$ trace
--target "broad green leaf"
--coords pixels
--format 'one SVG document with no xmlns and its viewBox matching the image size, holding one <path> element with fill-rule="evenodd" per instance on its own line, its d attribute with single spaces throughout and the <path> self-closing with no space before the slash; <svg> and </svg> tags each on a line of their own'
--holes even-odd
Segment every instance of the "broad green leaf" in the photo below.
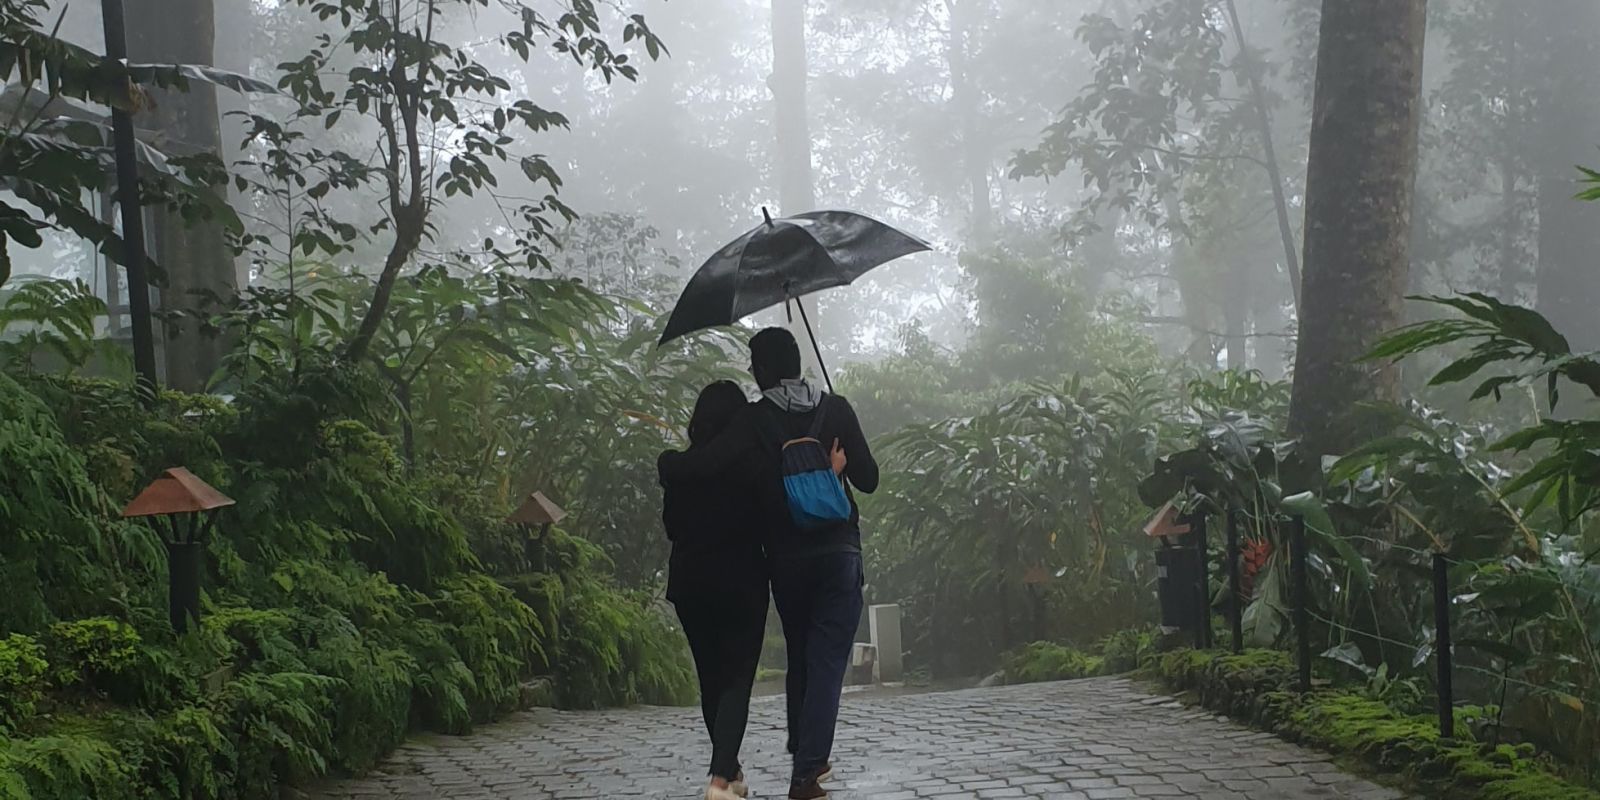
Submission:
<svg viewBox="0 0 1600 800">
<path fill-rule="evenodd" d="M 1282 507 L 1285 513 L 1302 517 L 1305 521 L 1307 530 L 1314 538 L 1330 547 L 1338 554 L 1341 563 L 1350 573 L 1352 581 L 1361 589 L 1371 589 L 1372 577 L 1366 561 L 1348 540 L 1340 535 L 1321 500 L 1309 491 L 1283 498 Z"/>
</svg>

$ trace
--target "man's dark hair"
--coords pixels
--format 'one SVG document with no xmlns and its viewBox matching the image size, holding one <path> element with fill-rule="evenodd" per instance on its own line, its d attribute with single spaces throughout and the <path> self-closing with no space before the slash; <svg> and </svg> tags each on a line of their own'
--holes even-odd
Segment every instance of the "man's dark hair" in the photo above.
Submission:
<svg viewBox="0 0 1600 800">
<path fill-rule="evenodd" d="M 763 389 L 771 388 L 784 379 L 800 378 L 802 365 L 798 343 L 790 331 L 780 327 L 769 327 L 757 333 L 750 342 L 752 372 L 759 386 Z"/>
</svg>

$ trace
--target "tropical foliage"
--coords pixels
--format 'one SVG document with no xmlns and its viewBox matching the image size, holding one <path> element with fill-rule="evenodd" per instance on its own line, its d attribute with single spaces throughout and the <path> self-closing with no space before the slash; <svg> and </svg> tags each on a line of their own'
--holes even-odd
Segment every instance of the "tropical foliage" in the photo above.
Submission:
<svg viewBox="0 0 1600 800">
<path fill-rule="evenodd" d="M 0 603 L 0 797 L 276 797 L 282 785 L 328 772 L 366 769 L 416 727 L 458 733 L 541 696 L 568 708 L 694 700 L 685 646 L 648 588 L 661 557 L 647 457 L 676 441 L 697 387 L 720 369 L 724 346 L 714 336 L 659 356 L 650 349 L 652 310 L 560 278 L 535 279 L 506 266 L 509 250 L 475 263 L 454 254 L 409 267 L 443 197 L 495 185 L 508 125 L 561 125 L 560 116 L 527 104 L 457 114 L 456 101 L 502 95 L 510 85 L 430 38 L 432 23 L 390 28 L 379 4 L 299 4 L 350 27 L 291 68 L 279 84 L 301 113 L 249 119 L 253 163 L 235 170 L 251 219 L 226 219 L 240 246 L 253 255 L 259 278 L 237 298 L 217 297 L 198 322 L 230 345 L 206 395 L 142 391 L 127 382 L 126 357 L 104 337 L 105 305 L 90 287 L 71 281 L 16 278 L 0 291 L 0 529 L 0 573 L 10 588 Z M 23 205 L 4 207 L 6 241 L 38 247 L 43 227 L 71 231 L 117 254 L 117 233 L 82 204 L 108 186 L 110 146 L 51 116 L 89 104 L 139 103 L 145 85 L 174 89 L 199 79 L 246 91 L 280 91 L 217 69 L 113 66 L 45 31 L 42 1 L 6 3 L 0 73 L 19 82 L 22 103 L 0 143 L 0 174 Z M 119 519 L 117 510 L 163 470 L 180 464 L 233 498 L 202 557 L 203 624 L 179 636 L 166 622 L 164 527 Z M 604 44 L 590 3 L 552 18 L 530 13 L 510 47 L 550 41 L 608 77 L 634 77 L 627 55 Z M 388 124 L 395 157 L 383 171 L 304 141 L 305 121 L 332 128 L 345 110 Z M 197 178 L 146 146 L 144 200 L 200 215 L 185 190 L 216 185 L 222 166 L 212 157 L 191 158 Z M 319 200 L 373 182 L 413 198 L 387 207 L 388 222 L 345 223 Z M 435 176 L 395 170 L 434 159 L 420 124 L 472 125 L 469 153 Z M 538 532 L 513 528 L 505 517 L 534 488 L 567 506 L 568 524 Z M 527 208 L 517 245 L 530 259 L 549 236 L 538 215 L 565 209 L 550 197 Z M 358 243 L 394 234 L 378 286 L 363 274 Z M 661 47 L 638 17 L 622 31 L 653 55 Z M 539 156 L 518 160 L 529 180 L 558 182 Z M 296 209 L 265 224 L 261 211 Z M 617 459 L 596 469 L 600 451 Z"/>
<path fill-rule="evenodd" d="M 1495 740 L 1534 741 L 1591 770 L 1599 721 L 1594 712 L 1600 678 L 1600 630 L 1593 625 L 1600 603 L 1600 566 L 1593 563 L 1597 545 L 1587 523 L 1594 510 L 1591 421 L 1540 416 L 1531 426 L 1457 422 L 1420 402 L 1372 414 L 1388 414 L 1394 435 L 1378 439 L 1324 465 L 1302 463 L 1281 430 L 1281 416 L 1240 408 L 1204 428 L 1197 447 L 1163 456 L 1142 489 L 1152 505 L 1175 497 L 1191 512 L 1238 520 L 1250 550 L 1269 554 L 1243 569 L 1259 568 L 1244 599 L 1247 642 L 1255 647 L 1282 644 L 1291 632 L 1287 517 L 1303 519 L 1311 546 L 1311 616 L 1327 669 L 1366 681 L 1376 695 L 1402 710 L 1417 711 L 1432 691 L 1436 637 L 1431 566 L 1434 553 L 1448 557 L 1458 699 L 1488 708 L 1481 724 Z M 1551 412 L 1570 384 L 1592 389 L 1594 360 L 1578 352 L 1537 313 L 1478 294 L 1450 298 L 1418 298 L 1460 312 L 1460 316 L 1421 322 L 1394 333 L 1375 349 L 1372 359 L 1397 358 L 1447 348 L 1454 355 L 1431 379 L 1437 387 L 1473 380 L 1471 397 L 1522 402 L 1530 384 L 1540 389 Z M 1231 601 L 1221 581 L 1215 586 L 1218 609 Z"/>
</svg>

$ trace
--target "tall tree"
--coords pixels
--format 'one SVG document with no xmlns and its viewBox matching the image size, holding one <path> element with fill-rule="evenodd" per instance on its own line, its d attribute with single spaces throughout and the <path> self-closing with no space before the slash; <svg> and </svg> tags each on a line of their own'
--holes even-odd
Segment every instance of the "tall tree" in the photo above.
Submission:
<svg viewBox="0 0 1600 800">
<path fill-rule="evenodd" d="M 976 37 L 973 30 L 974 18 L 977 14 L 976 0 L 944 0 L 949 19 L 947 54 L 951 88 L 951 102 L 960 130 L 964 182 L 970 195 L 968 223 L 973 236 L 980 241 L 987 239 L 991 231 L 994 215 L 990 190 L 990 173 L 992 158 L 979 133 L 980 123 L 981 97 L 972 73 L 971 62 Z"/>
<path fill-rule="evenodd" d="M 769 81 L 773 98 L 778 197 L 783 214 L 794 214 L 813 210 L 816 204 L 812 170 L 812 146 L 807 99 L 808 67 L 806 25 L 806 0 L 772 0 L 772 18 L 773 71 Z M 808 372 L 821 375 L 823 366 L 812 350 L 809 339 L 819 333 L 815 301 L 802 298 L 796 301 L 800 313 L 790 320 L 790 328 L 801 343 L 802 359 Z M 810 323 L 810 331 L 805 330 L 807 319 Z"/>
<path fill-rule="evenodd" d="M 1145 0 L 1134 15 L 1089 14 L 1076 33 L 1096 60 L 1093 78 L 1047 129 L 1039 146 L 1016 154 L 1012 176 L 1055 176 L 1074 170 L 1081 172 L 1089 195 L 1075 221 L 1075 236 L 1094 228 L 1087 224 L 1105 208 L 1119 208 L 1125 223 L 1159 229 L 1172 248 L 1169 276 L 1179 289 L 1184 312 L 1180 318 L 1164 314 L 1149 321 L 1185 325 L 1198 339 L 1185 348 L 1194 359 L 1207 363 L 1216 329 L 1206 323 L 1219 299 L 1234 304 L 1233 319 L 1245 327 L 1249 309 L 1239 305 L 1243 297 L 1208 290 L 1219 281 L 1193 271 L 1221 266 L 1193 259 L 1192 240 L 1208 220 L 1192 206 L 1217 204 L 1207 196 L 1217 191 L 1238 196 L 1277 221 L 1276 236 L 1285 280 L 1277 291 L 1256 293 L 1264 304 L 1282 297 L 1295 303 L 1300 282 L 1294 251 L 1297 246 L 1289 218 L 1286 170 L 1279 168 L 1270 109 L 1277 95 L 1268 81 L 1278 73 L 1265 51 L 1245 41 L 1242 21 L 1251 17 L 1231 4 L 1212 0 Z M 1240 255 L 1251 260 L 1274 259 L 1264 247 Z M 1260 170 L 1265 182 L 1233 171 L 1237 167 Z M 1234 336 L 1235 352 L 1242 359 L 1241 337 Z M 1238 98 L 1228 79 L 1246 95 Z"/>
<path fill-rule="evenodd" d="M 1228 0 L 1225 4 L 1238 49 L 1241 68 L 1236 70 L 1236 74 L 1241 71 L 1251 91 L 1252 103 L 1256 112 L 1260 142 L 1263 152 L 1262 163 L 1269 180 L 1281 239 L 1284 249 L 1285 265 L 1291 288 L 1291 295 L 1296 308 L 1300 307 L 1302 279 L 1294 235 L 1290 221 L 1284 184 L 1274 142 L 1270 110 L 1261 74 L 1261 66 L 1248 43 L 1235 0 Z M 1230 345 L 1230 363 L 1232 359 L 1232 345 Z"/>
<path fill-rule="evenodd" d="M 1541 42 L 1530 7 L 1500 0 L 1449 0 L 1430 7 L 1430 24 L 1448 44 L 1446 69 L 1427 106 L 1437 117 L 1425 125 L 1420 185 L 1436 184 L 1439 188 L 1418 193 L 1436 198 L 1430 205 L 1449 216 L 1432 224 L 1447 233 L 1432 244 L 1443 245 L 1445 259 L 1468 255 L 1477 273 L 1469 283 L 1459 267 L 1449 269 L 1442 282 L 1452 288 L 1473 288 L 1491 292 L 1507 302 L 1528 302 L 1534 278 L 1537 182 L 1532 171 L 1536 148 L 1531 146 L 1535 91 L 1541 81 Z M 1488 169 L 1461 170 L 1463 163 L 1484 164 Z M 1414 272 L 1426 262 L 1414 256 Z"/>
<path fill-rule="evenodd" d="M 1403 322 L 1420 124 L 1426 0 L 1325 0 L 1321 19 L 1307 183 L 1304 295 L 1289 425 L 1313 454 L 1339 453 L 1359 442 L 1366 434 L 1355 413 L 1361 402 L 1393 398 L 1398 386 L 1395 366 L 1361 361 L 1377 337 Z"/>
<path fill-rule="evenodd" d="M 251 114 L 250 137 L 267 149 L 259 192 L 297 202 L 293 218 L 278 238 L 301 252 L 338 256 L 371 239 L 385 251 L 370 301 L 344 348 L 350 362 L 363 362 L 389 316 L 389 303 L 401 274 L 418 257 L 481 269 L 548 269 L 556 217 L 570 221 L 576 215 L 555 195 L 562 181 L 549 159 L 539 154 L 517 155 L 511 148 L 526 138 L 569 125 L 566 117 L 512 93 L 511 79 L 494 67 L 512 56 L 525 63 L 540 48 L 548 48 L 605 80 L 637 78 L 630 53 L 615 51 L 607 39 L 601 10 L 589 0 L 504 1 L 490 7 L 501 21 L 483 26 L 496 32 L 491 40 L 453 44 L 475 32 L 451 27 L 488 3 L 477 0 L 293 0 L 294 4 L 336 28 L 299 60 L 286 63 L 280 84 L 300 105 L 289 126 L 266 114 Z M 443 254 L 423 248 L 437 239 L 442 209 L 480 193 L 494 197 L 509 231 Z M 302 127 L 333 129 L 343 123 L 376 139 L 376 147 L 359 154 L 320 148 L 307 139 Z M 358 224 L 333 211 L 327 198 L 370 187 L 382 192 L 376 208 L 355 209 L 366 218 Z M 624 42 L 638 42 L 653 60 L 663 52 L 663 45 L 638 14 L 616 21 Z M 515 163 L 526 180 L 519 197 L 503 197 L 501 168 Z M 328 67 L 353 62 L 346 72 Z"/>
<path fill-rule="evenodd" d="M 1600 297 L 1600 269 L 1596 269 L 1595 254 L 1600 251 L 1600 226 L 1595 225 L 1593 211 L 1572 199 L 1578 191 L 1576 165 L 1591 163 L 1600 157 L 1595 148 L 1600 142 L 1600 70 L 1596 70 L 1597 46 L 1592 34 L 1600 27 L 1600 5 L 1589 0 L 1545 0 L 1527 5 L 1535 16 L 1533 28 L 1549 39 L 1541 49 L 1544 61 L 1538 74 L 1541 84 L 1535 93 L 1535 131 L 1532 143 L 1538 183 L 1538 220 L 1537 307 L 1580 348 L 1600 347 L 1600 324 L 1595 323 L 1594 304 Z"/>
<path fill-rule="evenodd" d="M 153 253 L 163 269 L 161 309 L 173 314 L 164 346 L 166 377 L 171 387 L 189 391 L 201 391 L 221 360 L 226 344 L 204 329 L 198 316 L 215 307 L 208 298 L 214 297 L 225 303 L 238 293 L 239 282 L 235 261 L 221 219 L 189 219 L 155 204 L 150 207 Z M 127 0 L 128 53 L 132 61 L 214 65 L 215 13 L 212 0 Z M 150 117 L 140 123 L 158 130 L 161 149 L 178 154 L 206 153 L 222 156 L 216 89 L 208 83 L 195 82 L 185 91 L 160 91 Z"/>
<path fill-rule="evenodd" d="M 806 0 L 772 0 L 773 69 L 769 84 L 773 95 L 778 194 L 785 214 L 811 210 L 815 203 L 812 169 L 812 147 L 807 98 L 807 73 Z"/>
</svg>

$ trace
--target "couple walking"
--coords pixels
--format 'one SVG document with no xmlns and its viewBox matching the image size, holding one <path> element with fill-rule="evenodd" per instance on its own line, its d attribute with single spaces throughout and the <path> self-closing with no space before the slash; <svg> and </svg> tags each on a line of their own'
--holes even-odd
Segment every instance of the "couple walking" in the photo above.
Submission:
<svg viewBox="0 0 1600 800">
<path fill-rule="evenodd" d="M 750 695 L 764 638 L 769 592 L 781 619 L 787 648 L 787 745 L 793 761 L 788 797 L 794 800 L 824 799 L 841 691 L 863 605 L 859 513 L 845 483 L 868 494 L 876 490 L 880 475 L 854 412 L 843 397 L 825 394 L 802 378 L 799 346 L 789 330 L 769 327 L 750 341 L 751 370 L 763 397 L 748 404 L 742 389 L 730 380 L 713 383 L 700 394 L 689 428 L 690 449 L 663 453 L 657 465 L 664 492 L 664 523 L 672 545 L 667 596 L 676 608 L 695 659 L 701 689 L 702 708 L 713 749 L 705 800 L 731 800 L 747 792 L 738 758 L 748 718 Z"/>
</svg>

